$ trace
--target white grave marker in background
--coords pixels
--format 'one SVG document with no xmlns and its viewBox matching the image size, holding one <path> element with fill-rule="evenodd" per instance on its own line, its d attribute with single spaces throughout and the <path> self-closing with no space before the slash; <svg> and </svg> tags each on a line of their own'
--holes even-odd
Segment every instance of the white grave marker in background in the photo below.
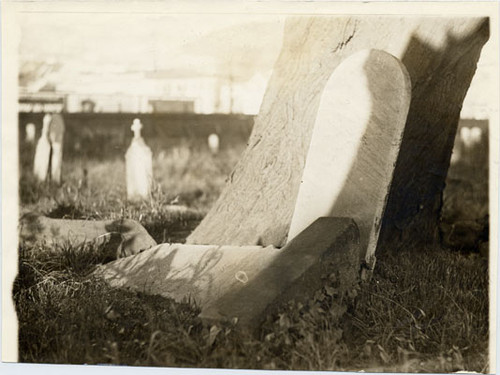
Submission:
<svg viewBox="0 0 500 375">
<path fill-rule="evenodd" d="M 34 174 L 39 181 L 46 181 L 49 170 L 49 166 L 51 147 L 49 139 L 49 131 L 50 123 L 52 118 L 50 114 L 46 114 L 43 119 L 43 124 L 42 133 L 37 143 L 35 152 L 34 165 Z"/>
<path fill-rule="evenodd" d="M 25 136 L 26 134 L 25 141 L 28 143 L 34 143 L 35 139 L 36 129 L 34 124 L 32 123 L 28 123 L 25 128 Z"/>
<path fill-rule="evenodd" d="M 481 142 L 482 134 L 482 129 L 476 126 L 475 126 L 471 128 L 470 135 L 473 145 L 478 144 Z"/>
<path fill-rule="evenodd" d="M 460 130 L 460 138 L 466 149 L 467 150 L 471 149 L 472 148 L 480 143 L 482 138 L 482 129 L 476 126 L 470 128 L 468 127 L 462 127 Z"/>
<path fill-rule="evenodd" d="M 51 180 L 59 184 L 61 181 L 62 169 L 63 147 L 63 143 L 65 127 L 63 119 L 61 114 L 55 112 L 52 116 L 49 128 L 49 137 L 51 144 L 52 151 L 51 164 Z"/>
<path fill-rule="evenodd" d="M 211 134 L 210 134 L 208 138 L 208 142 L 209 148 L 211 153 L 215 155 L 216 154 L 219 152 L 219 137 L 217 134 L 213 133 Z"/>
<path fill-rule="evenodd" d="M 380 50 L 363 50 L 345 59 L 332 74 L 323 91 L 304 168 L 303 175 L 288 235 L 288 242 L 320 217 L 325 216 L 353 218 L 359 227 L 360 233 L 361 249 L 369 258 L 374 254 L 387 197 L 396 160 L 398 155 L 411 97 L 411 87 L 409 75 L 402 63 L 392 55 Z"/>
<path fill-rule="evenodd" d="M 152 153 L 150 149 L 145 143 L 141 135 L 141 130 L 143 126 L 139 119 L 134 119 L 131 129 L 134 133 L 134 137 L 126 153 L 126 170 L 127 196 L 129 200 L 144 198 L 147 198 L 150 194 L 152 182 Z"/>
<path fill-rule="evenodd" d="M 471 148 L 472 146 L 472 140 L 471 133 L 471 129 L 467 127 L 463 127 L 460 131 L 460 137 L 466 149 Z"/>
</svg>

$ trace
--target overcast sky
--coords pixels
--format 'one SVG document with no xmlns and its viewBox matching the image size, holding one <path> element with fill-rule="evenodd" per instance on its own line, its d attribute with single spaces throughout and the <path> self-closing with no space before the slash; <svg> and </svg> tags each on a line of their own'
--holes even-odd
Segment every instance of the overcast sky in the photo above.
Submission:
<svg viewBox="0 0 500 375">
<path fill-rule="evenodd" d="M 280 50 L 284 23 L 284 17 L 280 16 L 252 15 L 167 15 L 98 13 L 94 14 L 64 13 L 24 13 L 21 18 L 21 37 L 20 54 L 21 62 L 30 61 L 58 61 L 76 71 L 135 71 L 181 69 L 205 72 L 215 72 L 232 65 L 236 75 L 251 76 L 257 71 L 271 69 Z"/>
</svg>

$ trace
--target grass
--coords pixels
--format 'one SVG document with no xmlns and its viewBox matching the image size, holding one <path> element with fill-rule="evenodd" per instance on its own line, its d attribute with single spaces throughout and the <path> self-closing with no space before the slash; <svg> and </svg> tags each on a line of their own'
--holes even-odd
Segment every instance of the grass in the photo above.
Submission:
<svg viewBox="0 0 500 375">
<path fill-rule="evenodd" d="M 257 332 L 246 332 L 235 322 L 218 325 L 207 325 L 198 318 L 198 307 L 187 304 L 180 304 L 166 298 L 111 288 L 91 275 L 95 266 L 103 261 L 99 248 L 61 244 L 57 249 L 42 245 L 31 247 L 21 244 L 19 250 L 19 272 L 13 291 L 19 322 L 19 361 L 36 363 L 109 364 L 149 366 L 264 369 L 446 372 L 463 370 L 484 372 L 488 371 L 488 262 L 476 253 L 453 251 L 439 247 L 424 249 L 380 249 L 376 267 L 371 281 L 349 296 L 347 306 L 340 310 L 334 299 L 335 280 L 328 279 L 307 303 L 301 305 L 291 301 L 264 322 Z M 67 164 L 65 183 L 59 187 L 35 183 L 27 166 L 23 165 L 20 186 L 22 210 L 34 210 L 53 217 L 104 219 L 123 217 L 138 220 L 158 242 L 182 242 L 218 197 L 227 176 L 238 158 L 243 146 L 228 150 L 213 158 L 206 150 L 197 150 L 182 144 L 178 149 L 165 153 L 154 160 L 155 176 L 160 176 L 149 201 L 133 204 L 125 202 L 124 167 L 122 160 L 99 162 L 73 160 Z M 195 214 L 173 214 L 164 207 L 176 202 L 197 210 Z"/>
</svg>

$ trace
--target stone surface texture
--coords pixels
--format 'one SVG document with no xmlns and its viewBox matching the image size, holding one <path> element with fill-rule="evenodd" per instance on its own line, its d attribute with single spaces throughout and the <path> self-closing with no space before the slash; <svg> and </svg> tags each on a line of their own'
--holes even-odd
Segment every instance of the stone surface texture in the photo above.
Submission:
<svg viewBox="0 0 500 375">
<path fill-rule="evenodd" d="M 360 231 L 361 249 L 370 258 L 375 252 L 381 222 L 396 160 L 399 150 L 410 102 L 411 90 L 410 78 L 405 68 L 397 58 L 383 51 L 375 50 L 362 50 L 348 57 L 335 69 L 322 94 L 302 177 L 288 236 L 289 241 L 319 217 L 326 216 L 353 218 L 358 225 Z"/>
<path fill-rule="evenodd" d="M 156 294 L 182 301 L 194 302 L 201 307 L 201 317 L 210 320 L 222 320 L 237 317 L 242 325 L 251 325 L 259 322 L 265 312 L 270 311 L 273 306 L 287 298 L 310 298 L 312 293 L 321 286 L 321 275 L 334 270 L 340 270 L 348 281 L 356 280 L 359 269 L 359 232 L 353 220 L 341 218 L 320 218 L 283 248 L 252 246 L 226 246 L 162 244 L 134 256 L 118 260 L 102 266 L 96 271 L 96 275 L 105 279 L 111 286 L 124 287 L 151 294 Z"/>
<path fill-rule="evenodd" d="M 394 173 L 379 240 L 385 244 L 395 241 L 412 244 L 435 240 L 442 191 L 450 158 L 462 103 L 475 71 L 480 52 L 489 35 L 488 19 L 476 17 L 376 17 L 317 17 L 290 17 L 285 24 L 283 47 L 274 68 L 246 150 L 230 176 L 223 192 L 212 209 L 186 242 L 193 244 L 245 245 L 252 244 L 282 246 L 286 243 L 315 122 L 323 90 L 334 70 L 345 58 L 361 50 L 372 48 L 386 51 L 401 60 L 406 67 L 411 79 L 412 97 L 400 151 Z"/>
</svg>

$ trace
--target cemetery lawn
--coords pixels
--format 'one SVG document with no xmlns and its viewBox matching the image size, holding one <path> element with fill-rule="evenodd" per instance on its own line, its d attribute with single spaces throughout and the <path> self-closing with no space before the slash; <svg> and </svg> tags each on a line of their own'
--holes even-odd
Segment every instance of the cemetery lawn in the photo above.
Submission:
<svg viewBox="0 0 500 375">
<path fill-rule="evenodd" d="M 19 246 L 19 272 L 13 291 L 19 326 L 19 361 L 36 363 L 113 364 L 145 366 L 311 370 L 350 370 L 414 372 L 488 371 L 488 261 L 478 254 L 455 251 L 439 247 L 412 249 L 380 249 L 373 278 L 352 295 L 346 311 L 340 311 L 332 302 L 330 280 L 304 306 L 291 302 L 282 308 L 279 314 L 269 316 L 257 332 L 245 332 L 235 322 L 219 325 L 206 325 L 197 316 L 197 306 L 176 303 L 166 298 L 111 288 L 101 281 L 92 277 L 92 271 L 103 260 L 99 249 L 65 243 L 56 248 Z M 122 160 L 92 161 L 70 160 L 65 165 L 64 184 L 60 187 L 37 184 L 27 168 L 23 168 L 20 183 L 21 212 L 34 211 L 53 217 L 99 219 L 131 218 L 139 221 L 158 242 L 183 242 L 217 198 L 242 149 L 229 149 L 212 158 L 206 150 L 185 146 L 154 161 L 155 176 L 164 176 L 158 181 L 150 201 L 134 204 L 125 202 L 124 165 Z M 172 213 L 164 208 L 170 204 L 184 204 L 198 211 L 194 214 Z M 88 171 L 86 180 L 82 168 Z"/>
</svg>

